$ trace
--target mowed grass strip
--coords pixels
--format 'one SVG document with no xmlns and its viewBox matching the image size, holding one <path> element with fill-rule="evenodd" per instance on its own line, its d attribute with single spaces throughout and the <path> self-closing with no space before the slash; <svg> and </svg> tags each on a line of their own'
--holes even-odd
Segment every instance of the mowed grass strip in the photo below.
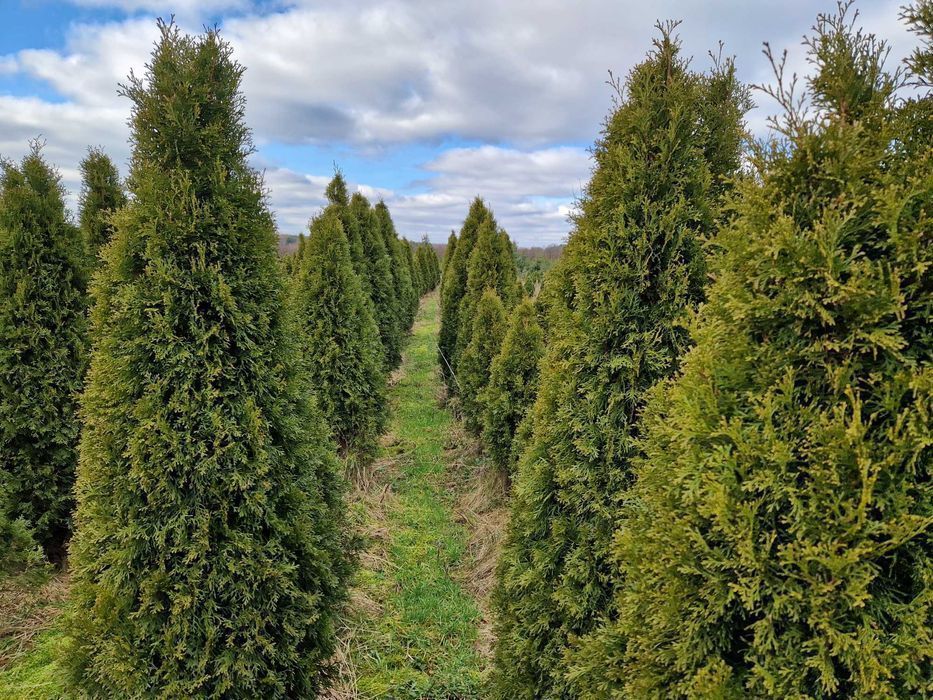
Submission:
<svg viewBox="0 0 933 700">
<path fill-rule="evenodd" d="M 389 482 L 382 489 L 384 506 L 379 513 L 363 512 L 364 528 L 384 535 L 378 547 L 382 555 L 364 556 L 357 592 L 371 604 L 351 612 L 348 666 L 352 668 L 355 688 L 344 686 L 343 697 L 406 699 L 410 698 L 481 698 L 481 659 L 476 648 L 480 612 L 476 604 L 456 579 L 467 555 L 467 532 L 455 519 L 456 495 L 449 490 L 444 447 L 453 424 L 449 413 L 438 406 L 439 379 L 436 373 L 436 336 L 438 328 L 438 302 L 436 292 L 423 299 L 397 382 L 392 386 L 393 415 L 391 425 L 392 444 L 384 448 L 383 463 L 389 462 Z"/>
</svg>

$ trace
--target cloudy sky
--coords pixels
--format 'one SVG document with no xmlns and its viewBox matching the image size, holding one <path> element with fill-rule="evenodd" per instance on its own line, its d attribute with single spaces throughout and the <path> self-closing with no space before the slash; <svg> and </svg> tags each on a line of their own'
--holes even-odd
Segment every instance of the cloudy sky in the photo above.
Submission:
<svg viewBox="0 0 933 700">
<path fill-rule="evenodd" d="M 623 76 L 649 50 L 655 19 L 680 19 L 684 50 L 700 69 L 708 65 L 707 51 L 723 40 L 726 52 L 736 56 L 740 77 L 751 83 L 769 82 L 771 70 L 761 52 L 762 41 L 790 52 L 789 65 L 805 73 L 807 64 L 799 42 L 819 11 L 833 10 L 835 0 L 536 0 L 342 0 L 0 0 L 0 155 L 21 158 L 29 140 L 40 135 L 47 142 L 45 153 L 60 169 L 73 204 L 79 185 L 77 165 L 89 144 L 104 146 L 126 173 L 129 102 L 116 93 L 131 68 L 141 72 L 157 33 L 155 18 L 173 15 L 189 31 L 217 23 L 247 69 L 244 81 L 248 118 L 258 149 L 253 161 L 264 173 L 281 233 L 298 232 L 321 205 L 323 189 L 337 163 L 353 187 L 388 202 L 400 233 L 414 240 L 426 233 L 438 243 L 460 224 L 470 199 L 478 193 L 490 201 L 500 222 L 521 245 L 543 245 L 562 241 L 569 230 L 567 215 L 589 176 L 589 149 L 612 102 L 607 71 Z M 892 43 L 892 61 L 899 60 L 915 43 L 896 18 L 901 0 L 859 0 L 862 25 Z M 758 107 L 749 116 L 750 127 L 761 136 L 772 104 L 757 93 Z"/>
</svg>

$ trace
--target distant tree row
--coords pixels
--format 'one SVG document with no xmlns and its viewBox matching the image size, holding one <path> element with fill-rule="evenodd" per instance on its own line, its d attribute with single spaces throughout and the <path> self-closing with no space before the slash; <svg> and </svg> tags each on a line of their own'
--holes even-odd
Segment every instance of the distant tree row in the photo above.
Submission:
<svg viewBox="0 0 933 700">
<path fill-rule="evenodd" d="M 532 298 L 526 298 L 518 277 L 514 247 L 506 232 L 498 227 L 493 214 L 481 199 L 477 197 L 472 204 L 458 236 L 452 233 L 448 242 L 441 284 L 441 325 L 439 335 L 439 360 L 449 396 L 456 399 L 468 429 L 482 438 L 499 470 L 508 478 L 514 460 L 513 442 L 516 433 L 536 394 L 539 360 L 543 350 L 542 333 Z"/>
<path fill-rule="evenodd" d="M 126 192 L 112 160 L 93 148 L 81 165 L 80 228 L 70 222 L 59 177 L 36 145 L 20 164 L 5 162 L 0 184 L 0 577 L 69 553 L 73 595 L 66 622 L 69 687 L 80 697 L 314 697 L 329 680 L 336 612 L 344 600 L 356 545 L 346 518 L 341 457 L 369 461 L 387 421 L 386 374 L 397 366 L 422 293 L 436 286 L 440 266 L 430 246 L 413 247 L 398 237 L 387 206 L 349 193 L 339 172 L 327 188 L 328 205 L 312 222 L 299 254 L 282 262 L 260 176 L 246 162 L 252 148 L 240 87 L 243 69 L 214 29 L 196 38 L 160 22 L 161 35 L 144 76 L 131 78 L 121 92 L 132 100 L 132 159 Z"/>
<path fill-rule="evenodd" d="M 695 72 L 682 56 L 673 24 L 663 24 L 651 54 L 626 77 L 594 153 L 595 167 L 564 255 L 548 275 L 537 301 L 546 339 L 534 405 L 519 427 L 510 519 L 494 595 L 496 641 L 490 691 L 495 698 L 920 698 L 933 693 L 933 481 L 931 477 L 933 313 L 933 101 L 931 95 L 933 4 L 926 0 L 904 10 L 904 18 L 923 43 L 901 70 L 888 70 L 884 43 L 857 28 L 849 3 L 818 19 L 807 44 L 813 69 L 803 95 L 796 94 L 776 61 L 778 85 L 769 89 L 786 110 L 769 142 L 749 143 L 742 122 L 751 101 L 730 60 L 716 60 L 708 73 Z M 527 341 L 504 344 L 491 373 L 518 377 Z M 474 316 L 501 330 L 503 316 L 487 290 Z M 443 274 L 443 293 L 463 286 L 455 257 Z"/>
</svg>

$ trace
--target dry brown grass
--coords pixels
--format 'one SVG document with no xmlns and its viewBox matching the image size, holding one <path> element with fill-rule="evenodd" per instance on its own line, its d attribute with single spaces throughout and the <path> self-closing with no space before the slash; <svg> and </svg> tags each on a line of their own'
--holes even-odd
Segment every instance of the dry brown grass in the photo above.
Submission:
<svg viewBox="0 0 933 700">
<path fill-rule="evenodd" d="M 0 583 L 0 669 L 4 668 L 28 651 L 39 634 L 50 627 L 61 612 L 69 591 L 69 577 L 67 571 L 59 571 L 50 576 L 44 583 L 38 584 L 23 577 L 14 577 Z"/>
<path fill-rule="evenodd" d="M 477 637 L 477 650 L 486 660 L 490 656 L 493 639 L 490 598 L 495 581 L 495 573 L 501 551 L 501 545 L 508 519 L 508 485 L 503 475 L 484 458 L 481 444 L 464 430 L 461 423 L 456 423 L 449 436 L 447 448 L 450 464 L 451 487 L 458 496 L 455 512 L 457 520 L 468 530 L 467 559 L 459 576 L 461 583 L 476 601 L 482 616 Z"/>
<path fill-rule="evenodd" d="M 392 487 L 392 481 L 398 473 L 401 461 L 407 458 L 407 451 L 399 439 L 389 432 L 381 437 L 381 453 L 388 456 L 366 465 L 352 465 L 347 474 L 350 484 L 349 502 L 353 511 L 361 518 L 357 525 L 364 542 L 358 561 L 360 570 L 372 571 L 385 570 L 393 566 L 387 551 L 390 541 L 388 512 L 395 497 Z M 383 613 L 383 607 L 372 591 L 358 581 L 351 588 L 348 601 L 337 630 L 337 647 L 333 658 L 334 670 L 334 681 L 322 696 L 325 700 L 357 700 L 362 697 L 357 690 L 358 673 L 352 652 L 364 621 L 379 618 Z"/>
</svg>

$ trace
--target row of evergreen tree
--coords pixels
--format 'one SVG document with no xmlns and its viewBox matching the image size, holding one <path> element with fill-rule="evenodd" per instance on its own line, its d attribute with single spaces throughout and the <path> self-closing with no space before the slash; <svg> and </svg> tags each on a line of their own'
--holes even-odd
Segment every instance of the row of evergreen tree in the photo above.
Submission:
<svg viewBox="0 0 933 700">
<path fill-rule="evenodd" d="M 498 227 L 493 214 L 481 198 L 475 198 L 458 235 L 452 233 L 449 239 L 440 289 L 441 309 L 438 356 L 449 397 L 456 397 L 466 428 L 481 436 L 497 468 L 508 478 L 511 474 L 516 452 L 516 434 L 537 393 L 538 364 L 543 351 L 543 333 L 537 317 L 538 311 L 531 296 L 525 296 L 525 290 L 518 277 L 515 250 L 506 232 Z"/>
<path fill-rule="evenodd" d="M 652 52 L 627 77 L 594 151 L 595 166 L 563 257 L 547 278 L 536 304 L 546 340 L 537 388 L 529 401 L 525 385 L 506 383 L 525 373 L 524 353 L 541 343 L 530 304 L 519 304 L 492 369 L 487 412 L 507 412 L 511 402 L 533 401 L 511 453 L 519 452 L 511 496 L 511 516 L 494 592 L 495 640 L 491 695 L 500 698 L 918 698 L 933 695 L 933 334 L 933 238 L 933 2 L 922 0 L 902 13 L 922 44 L 901 69 L 887 69 L 885 44 L 859 28 L 849 2 L 819 18 L 806 42 L 813 71 L 801 96 L 775 60 L 777 86 L 767 89 L 785 108 L 768 142 L 749 142 L 742 121 L 751 101 L 730 60 L 715 59 L 709 72 L 696 72 L 682 56 L 674 24 L 661 24 Z M 474 339 L 503 333 L 503 299 L 515 300 L 508 278 L 480 284 L 478 261 L 464 255 L 490 217 L 476 202 L 444 269 L 440 364 L 453 390 L 473 390 L 471 361 L 483 351 Z M 535 340 L 517 340 L 521 323 Z"/>
<path fill-rule="evenodd" d="M 132 158 L 126 193 L 116 168 L 104 153 L 92 149 L 84 161 L 79 227 L 70 222 L 59 177 L 36 146 L 19 164 L 4 162 L 0 192 L 0 565 L 8 569 L 36 563 L 38 550 L 59 559 L 68 545 L 73 585 L 67 624 L 67 662 L 73 694 L 82 697 L 313 697 L 328 682 L 338 608 L 344 600 L 357 546 L 346 516 L 341 456 L 369 460 L 386 423 L 386 375 L 399 364 L 404 336 L 412 325 L 420 293 L 436 286 L 439 265 L 432 246 L 413 247 L 398 237 L 387 206 L 349 193 L 339 172 L 327 188 L 328 206 L 313 220 L 299 256 L 282 261 L 260 175 L 247 164 L 252 148 L 240 87 L 243 70 L 215 30 L 194 38 L 161 23 L 161 36 L 145 73 L 120 88 L 132 102 Z"/>
</svg>

